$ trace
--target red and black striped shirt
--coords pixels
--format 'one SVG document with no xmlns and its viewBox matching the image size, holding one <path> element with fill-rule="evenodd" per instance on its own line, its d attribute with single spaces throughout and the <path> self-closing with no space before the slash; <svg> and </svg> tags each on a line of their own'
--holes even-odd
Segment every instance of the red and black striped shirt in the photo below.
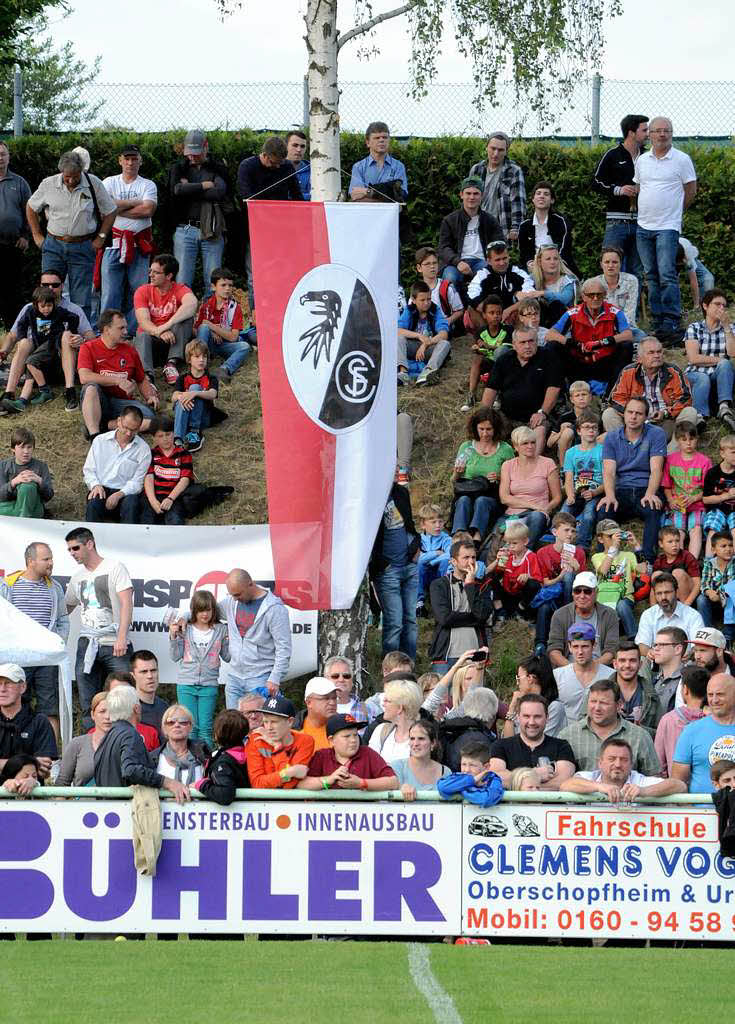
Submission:
<svg viewBox="0 0 735 1024">
<path fill-rule="evenodd" d="M 192 456 L 182 448 L 176 447 L 167 455 L 158 447 L 153 447 L 152 452 L 151 462 L 146 475 L 153 475 L 155 497 L 159 502 L 168 497 L 181 478 L 194 479 Z"/>
</svg>

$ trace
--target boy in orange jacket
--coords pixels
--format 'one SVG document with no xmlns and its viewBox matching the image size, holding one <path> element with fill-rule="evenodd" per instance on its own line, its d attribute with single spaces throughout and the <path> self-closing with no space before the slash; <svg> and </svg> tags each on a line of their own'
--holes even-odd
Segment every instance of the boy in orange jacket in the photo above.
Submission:
<svg viewBox="0 0 735 1024">
<path fill-rule="evenodd" d="M 262 708 L 263 724 L 251 734 L 246 750 L 248 774 L 252 788 L 275 789 L 281 788 L 288 789 L 295 788 L 299 781 L 306 776 L 309 762 L 314 752 L 314 739 L 306 734 L 292 731 L 295 714 L 295 708 L 291 701 L 281 696 L 268 698 Z"/>
</svg>

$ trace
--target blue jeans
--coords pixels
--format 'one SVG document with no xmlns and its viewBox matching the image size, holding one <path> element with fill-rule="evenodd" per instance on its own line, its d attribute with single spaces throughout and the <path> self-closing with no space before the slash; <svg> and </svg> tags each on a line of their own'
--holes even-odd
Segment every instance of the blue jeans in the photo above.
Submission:
<svg viewBox="0 0 735 1024">
<path fill-rule="evenodd" d="M 615 495 L 618 502 L 618 509 L 609 511 L 610 516 L 615 518 L 617 522 L 622 523 L 630 519 L 637 518 L 642 519 L 644 524 L 642 548 L 645 559 L 651 564 L 655 561 L 658 551 L 658 534 L 662 511 L 641 504 L 641 500 L 646 492 L 646 487 L 624 488 L 616 486 Z"/>
<path fill-rule="evenodd" d="M 270 695 L 266 684 L 270 678 L 270 672 L 254 676 L 228 675 L 225 682 L 225 696 L 227 709 L 237 709 L 239 699 L 246 695 L 259 694 L 267 699 Z"/>
<path fill-rule="evenodd" d="M 441 558 L 438 562 L 418 562 L 418 580 L 417 601 L 424 599 L 431 582 L 447 573 L 449 565 L 449 556 Z"/>
<path fill-rule="evenodd" d="M 210 401 L 202 399 L 195 399 L 190 409 L 185 409 L 180 401 L 174 402 L 174 436 L 183 440 L 188 432 L 200 432 L 210 424 Z M 193 392 L 203 390 L 200 384 L 192 384 L 188 390 Z"/>
<path fill-rule="evenodd" d="M 715 366 L 712 375 L 701 370 L 689 371 L 686 376 L 691 388 L 693 404 L 698 413 L 705 417 L 710 416 L 710 401 L 711 387 L 713 380 L 716 386 L 718 402 L 731 402 L 733 398 L 733 389 L 735 382 L 735 370 L 730 359 L 724 359 Z"/>
<path fill-rule="evenodd" d="M 113 655 L 113 644 L 99 644 L 97 654 L 90 672 L 84 672 L 85 656 L 89 642 L 88 638 L 80 636 L 78 640 L 75 664 L 75 675 L 80 704 L 83 716 L 82 722 L 85 731 L 93 726 L 90 711 L 91 701 L 95 694 L 103 690 L 106 677 L 110 672 L 128 672 L 130 668 L 130 658 L 133 652 L 132 644 L 128 644 L 125 654 L 120 657 Z"/>
<path fill-rule="evenodd" d="M 134 337 L 137 329 L 137 323 L 133 307 L 133 297 L 137 288 L 148 283 L 149 267 L 149 257 L 136 250 L 132 262 L 128 264 L 120 263 L 119 248 L 107 248 L 103 255 L 101 271 L 101 290 L 100 305 L 101 311 L 108 309 L 119 309 L 126 318 L 129 336 Z"/>
<path fill-rule="evenodd" d="M 540 539 L 547 530 L 549 520 L 545 513 L 538 510 L 528 510 L 520 514 L 512 514 L 506 518 L 512 520 L 519 520 L 526 524 L 529 531 L 528 546 L 529 550 L 534 550 Z"/>
<path fill-rule="evenodd" d="M 634 638 L 637 632 L 637 624 L 634 613 L 634 602 L 628 598 L 621 598 L 616 605 L 616 611 L 622 627 L 622 633 L 629 638 Z"/>
<path fill-rule="evenodd" d="M 180 264 L 176 282 L 192 287 L 195 272 L 198 253 L 201 248 L 204 288 L 204 300 L 213 293 L 210 279 L 212 271 L 221 266 L 225 243 L 224 238 L 213 240 L 205 240 L 201 238 L 200 228 L 194 225 L 178 225 L 175 231 L 173 242 L 174 255 Z"/>
<path fill-rule="evenodd" d="M 141 521 L 139 515 L 141 497 L 139 493 L 125 495 L 119 502 L 113 511 L 106 510 L 105 500 L 116 491 L 112 488 L 105 487 L 105 498 L 98 498 L 88 499 L 86 504 L 85 521 L 90 522 L 118 521 L 127 524 L 137 524 Z"/>
<path fill-rule="evenodd" d="M 442 272 L 442 279 L 449 280 L 452 284 L 459 285 L 466 284 L 471 279 L 458 270 L 456 266 L 451 265 L 447 265 Z M 487 268 L 487 262 L 482 258 L 464 258 L 463 260 L 471 267 L 473 275 L 479 270 Z"/>
<path fill-rule="evenodd" d="M 566 502 L 560 510 L 574 516 L 577 522 L 577 538 L 576 543 L 583 548 L 588 548 L 594 532 L 598 518 L 597 505 L 599 497 L 593 498 L 587 501 L 578 496 L 573 504 Z"/>
<path fill-rule="evenodd" d="M 492 497 L 484 496 L 473 497 L 468 495 L 463 495 L 456 500 L 452 529 L 453 533 L 459 530 L 477 531 L 481 538 L 485 536 L 488 530 L 497 520 L 500 512 L 500 503 Z"/>
<path fill-rule="evenodd" d="M 715 280 L 713 275 L 703 264 L 700 259 L 695 259 L 695 272 L 698 283 L 700 294 L 700 299 L 705 292 L 715 287 Z"/>
<path fill-rule="evenodd" d="M 90 241 L 79 243 L 64 243 L 47 234 L 42 246 L 42 273 L 53 271 L 58 272 L 62 279 L 68 277 L 69 294 L 71 301 L 82 307 L 87 317 L 91 318 L 92 310 L 91 299 L 96 252 Z"/>
<path fill-rule="evenodd" d="M 255 336 L 255 328 L 241 332 L 239 341 L 231 342 L 218 338 L 205 323 L 198 328 L 197 338 L 207 344 L 211 355 L 221 357 L 227 360 L 222 364 L 231 376 L 243 365 L 251 350 L 251 346 L 246 339 L 251 335 Z"/>
<path fill-rule="evenodd" d="M 218 687 L 214 685 L 195 685 L 177 684 L 176 690 L 178 702 L 190 711 L 194 720 L 194 725 L 189 737 L 194 740 L 202 740 L 211 748 L 213 744 L 212 726 L 218 697 Z"/>
<path fill-rule="evenodd" d="M 675 330 L 680 329 L 681 305 L 679 282 L 676 262 L 679 234 L 676 230 L 651 231 L 638 226 L 637 231 L 637 245 L 640 258 L 643 265 L 648 285 L 650 311 L 654 329 Z"/>
<path fill-rule="evenodd" d="M 622 271 L 634 274 L 642 286 L 644 278 L 643 268 L 637 246 L 637 225 L 635 221 L 607 220 L 603 242 L 603 246 L 614 245 L 621 249 L 623 253 Z"/>
<path fill-rule="evenodd" d="M 562 577 L 561 582 L 563 590 L 561 597 L 545 602 L 536 608 L 537 613 L 535 635 L 535 643 L 547 644 L 549 634 L 551 618 L 556 610 L 572 601 L 572 591 L 574 576 L 574 572 L 567 572 Z M 578 537 L 576 542 L 581 545 Z"/>
<path fill-rule="evenodd" d="M 415 660 L 417 641 L 417 628 L 416 611 L 418 580 L 418 567 L 414 561 L 402 566 L 389 565 L 375 580 L 376 589 L 382 610 L 382 639 L 383 655 L 398 649 Z"/>
</svg>

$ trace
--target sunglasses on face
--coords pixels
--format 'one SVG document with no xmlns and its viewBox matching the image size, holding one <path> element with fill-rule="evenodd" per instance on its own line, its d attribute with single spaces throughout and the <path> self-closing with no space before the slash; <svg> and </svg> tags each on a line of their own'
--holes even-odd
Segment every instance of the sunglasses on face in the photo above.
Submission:
<svg viewBox="0 0 735 1024">
<path fill-rule="evenodd" d="M 592 595 L 594 591 L 590 588 L 586 587 L 578 587 L 573 589 L 573 593 L 577 594 Z"/>
</svg>

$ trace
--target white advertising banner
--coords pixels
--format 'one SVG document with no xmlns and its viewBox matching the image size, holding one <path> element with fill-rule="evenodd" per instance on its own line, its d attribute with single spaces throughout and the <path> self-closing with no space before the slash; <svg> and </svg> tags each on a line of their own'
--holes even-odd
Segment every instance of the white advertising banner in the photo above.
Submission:
<svg viewBox="0 0 735 1024">
<path fill-rule="evenodd" d="M 0 802 L 0 932 L 230 932 L 437 935 L 458 934 L 460 923 L 459 891 L 462 807 L 457 804 L 417 804 L 244 801 L 223 807 L 201 800 L 182 808 L 166 800 L 163 807 L 163 840 L 155 877 L 139 876 L 134 869 L 130 801 L 84 800 Z"/>
<path fill-rule="evenodd" d="M 257 582 L 272 589 L 274 576 L 269 530 L 267 526 L 197 526 L 177 527 L 107 524 L 94 524 L 2 517 L 3 542 L 0 551 L 0 575 L 6 575 L 24 567 L 24 551 L 29 542 L 42 540 L 51 546 L 54 557 L 53 576 L 64 586 L 79 567 L 67 551 L 64 537 L 72 528 L 89 525 L 94 534 L 97 548 L 101 556 L 123 562 L 132 578 L 134 608 L 130 639 L 134 649 L 151 649 L 159 659 L 160 678 L 163 683 L 176 683 L 176 668 L 169 656 L 168 626 L 163 618 L 173 609 L 187 611 L 193 592 L 198 589 L 211 590 L 219 600 L 226 596 L 225 579 L 231 568 L 245 568 Z M 297 611 L 289 606 L 293 646 L 289 678 L 312 672 L 317 667 L 317 611 Z M 67 647 L 73 667 L 78 631 L 78 611 L 71 618 L 72 627 Z"/>
<path fill-rule="evenodd" d="M 614 938 L 733 940 L 735 920 L 735 860 L 720 857 L 716 811 L 705 806 L 626 806 L 623 810 L 607 805 L 500 804 L 484 810 L 466 805 L 463 810 L 462 933 L 467 935 Z"/>
</svg>

